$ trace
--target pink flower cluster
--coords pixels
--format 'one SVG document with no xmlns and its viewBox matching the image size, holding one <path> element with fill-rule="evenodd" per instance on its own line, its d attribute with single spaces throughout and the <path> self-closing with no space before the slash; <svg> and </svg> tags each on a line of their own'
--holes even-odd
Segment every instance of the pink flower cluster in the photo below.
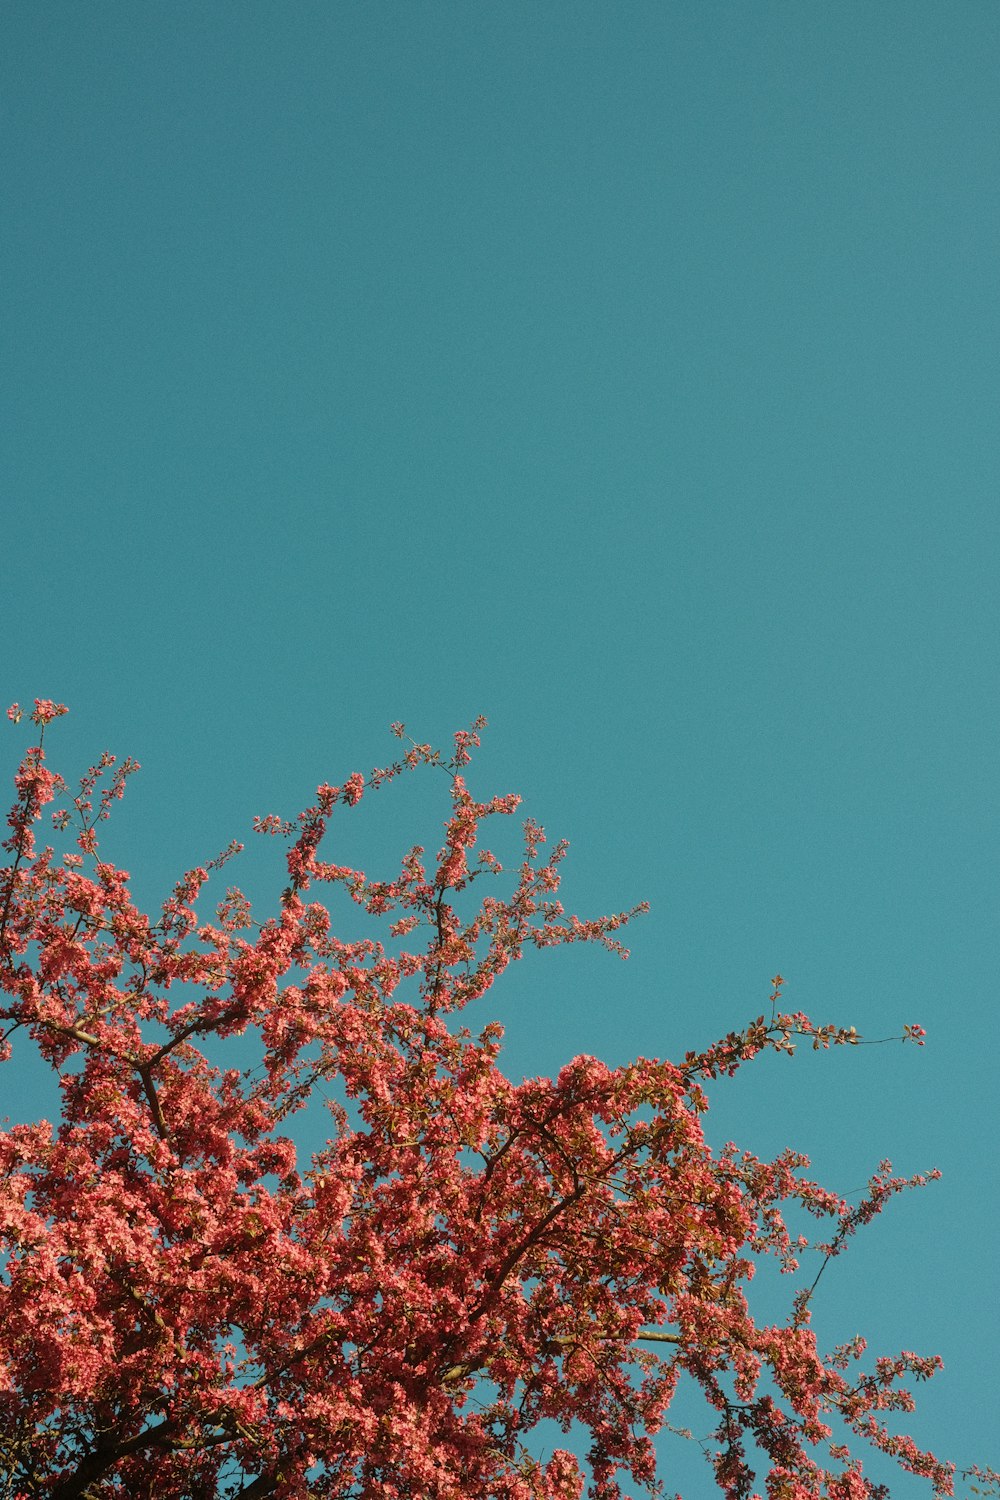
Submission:
<svg viewBox="0 0 1000 1500">
<path fill-rule="evenodd" d="M 854 1209 L 804 1176 L 807 1160 L 791 1150 L 768 1162 L 732 1146 L 714 1154 L 702 1134 L 706 1079 L 731 1074 L 763 1051 L 858 1044 L 857 1032 L 779 1010 L 783 980 L 775 978 L 770 1013 L 676 1063 L 644 1059 L 619 1068 L 579 1055 L 554 1077 L 512 1082 L 500 1068 L 502 1027 L 449 1025 L 529 948 L 592 941 L 624 955 L 618 933 L 643 907 L 591 920 L 568 915 L 558 898 L 565 849 L 527 821 L 522 862 L 505 893 L 485 895 L 470 917 L 466 891 L 503 870 L 480 840 L 484 822 L 514 815 L 517 797 L 474 798 L 463 778 L 484 721 L 456 735 L 452 757 L 416 743 L 390 768 L 318 787 L 315 802 L 292 821 L 269 815 L 254 826 L 287 840 L 289 883 L 274 914 L 258 924 L 242 891 L 230 886 L 209 919 L 198 911 L 213 875 L 241 846 L 187 871 L 156 915 L 135 906 L 126 873 L 100 858 L 98 832 L 136 764 L 102 756 L 72 796 L 35 746 L 18 769 L 0 882 L 0 1049 L 8 1060 L 30 1041 L 58 1082 L 62 1117 L 0 1131 L 0 1462 L 9 1492 L 53 1499 L 360 1496 L 367 1500 L 581 1500 L 620 1500 L 623 1483 L 656 1488 L 654 1445 L 681 1381 L 700 1389 L 714 1422 L 713 1479 L 728 1500 L 757 1496 L 758 1470 L 769 1500 L 874 1500 L 858 1455 L 831 1439 L 836 1422 L 947 1496 L 953 1469 L 886 1428 L 881 1413 L 912 1408 L 903 1380 L 930 1376 L 940 1361 L 903 1352 L 849 1379 L 865 1352 L 862 1340 L 824 1355 L 809 1324 L 810 1288 L 792 1297 L 785 1322 L 756 1322 L 750 1299 L 755 1257 L 770 1256 L 792 1277 L 811 1246 L 785 1222 L 789 1204 L 832 1224 L 820 1269 L 900 1191 L 931 1177 L 896 1178 L 884 1162 Z M 320 858 L 329 820 L 370 790 L 419 765 L 448 773 L 451 797 L 435 862 L 414 845 L 388 880 Z M 324 905 L 306 899 L 311 885 L 341 884 L 383 937 L 337 938 Z M 316 1096 L 332 1116 L 330 1139 L 302 1161 L 283 1123 Z M 586 1465 L 564 1449 L 533 1457 L 531 1433 L 548 1420 L 589 1433 Z M 62 857 L 33 838 L 43 808 L 55 802 L 54 829 L 76 837 Z M 42 728 L 63 709 L 44 700 L 31 717 Z"/>
</svg>

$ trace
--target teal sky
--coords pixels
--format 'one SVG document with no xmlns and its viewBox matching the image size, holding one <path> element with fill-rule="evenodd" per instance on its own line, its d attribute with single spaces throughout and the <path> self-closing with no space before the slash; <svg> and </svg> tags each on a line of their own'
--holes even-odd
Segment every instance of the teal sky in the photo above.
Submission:
<svg viewBox="0 0 1000 1500">
<path fill-rule="evenodd" d="M 997 796 L 1000 9 L 989 3 L 545 3 L 30 3 L 7 4 L 0 66 L 3 578 L 5 702 L 51 696 L 72 706 L 50 735 L 54 761 L 81 770 L 105 745 L 144 764 L 107 843 L 150 902 L 184 869 L 247 832 L 254 813 L 298 810 L 318 783 L 392 758 L 391 719 L 439 742 L 482 711 L 491 725 L 473 787 L 525 793 L 527 811 L 572 844 L 563 894 L 585 916 L 650 900 L 627 967 L 596 951 L 540 954 L 483 1002 L 508 1028 L 511 1073 L 551 1072 L 579 1051 L 617 1062 L 701 1045 L 759 1013 L 779 969 L 792 1007 L 884 1037 L 921 1021 L 929 1044 L 765 1062 L 716 1093 L 713 1140 L 808 1151 L 823 1182 L 858 1189 L 883 1155 L 907 1172 L 939 1165 L 944 1181 L 893 1206 L 824 1278 L 815 1309 L 820 1338 L 943 1353 L 947 1372 L 922 1389 L 913 1434 L 946 1457 L 994 1464 L 995 1268 Z M 393 788 L 343 830 L 354 855 L 391 858 L 418 838 L 434 847 L 432 790 Z M 711 1486 L 685 1449 L 664 1474 L 690 1500 Z M 12 1116 L 38 1107 L 32 1070 L 4 1082 Z M 2 736 L 6 768 L 28 741 L 23 729 Z M 903 1477 L 893 1500 L 927 1493 Z"/>
</svg>

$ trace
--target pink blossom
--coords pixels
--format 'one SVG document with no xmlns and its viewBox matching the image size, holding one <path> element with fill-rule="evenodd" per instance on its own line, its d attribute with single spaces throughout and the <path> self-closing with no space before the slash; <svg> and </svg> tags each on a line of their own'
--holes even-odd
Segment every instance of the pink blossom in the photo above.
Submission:
<svg viewBox="0 0 1000 1500">
<path fill-rule="evenodd" d="M 272 914 L 259 921 L 239 888 L 206 892 L 239 845 L 185 871 L 157 914 L 134 904 L 128 874 L 102 857 L 99 837 L 136 763 L 101 755 L 72 795 L 35 745 L 17 768 L 0 893 L 0 1061 L 19 1060 L 27 1038 L 54 1075 L 60 1120 L 0 1128 L 0 1448 L 11 1493 L 104 1500 L 155 1490 L 165 1500 L 227 1494 L 241 1471 L 253 1496 L 365 1495 L 374 1500 L 581 1500 L 583 1465 L 559 1447 L 545 1461 L 531 1457 L 532 1434 L 545 1421 L 587 1432 L 590 1496 L 611 1500 L 656 1481 L 656 1450 L 681 1378 L 705 1399 L 714 1483 L 728 1497 L 759 1495 L 752 1459 L 769 1500 L 868 1500 L 860 1452 L 872 1447 L 947 1496 L 955 1471 L 884 1420 L 915 1405 L 909 1385 L 934 1375 L 941 1360 L 909 1351 L 868 1359 L 863 1337 L 824 1352 L 810 1322 L 816 1272 L 763 1320 L 755 1297 L 754 1265 L 767 1257 L 791 1278 L 810 1250 L 824 1269 L 902 1191 L 927 1184 L 936 1172 L 901 1177 L 883 1160 L 854 1205 L 809 1178 L 807 1157 L 790 1149 L 766 1161 L 730 1142 L 716 1153 L 704 1137 L 705 1080 L 733 1074 L 767 1051 L 857 1046 L 856 1030 L 780 1009 L 784 980 L 776 975 L 765 1013 L 678 1060 L 642 1059 L 616 1068 L 591 1055 L 574 1056 L 554 1076 L 513 1081 L 501 1068 L 503 1027 L 476 1011 L 510 965 L 532 949 L 593 942 L 625 957 L 620 934 L 647 906 L 581 919 L 559 900 L 566 846 L 526 821 L 522 859 L 509 876 L 482 842 L 487 819 L 514 814 L 516 795 L 477 799 L 463 775 L 485 720 L 455 735 L 452 757 L 418 743 L 386 770 L 323 784 L 296 818 L 260 817 L 254 828 L 286 840 L 289 883 Z M 330 824 L 371 790 L 427 765 L 449 796 L 437 861 L 413 844 L 386 876 L 322 858 Z M 332 1115 L 329 1138 L 309 1155 L 294 1146 L 287 1121 L 314 1097 Z M 342 885 L 356 907 L 343 938 L 308 886 Z M 788 1228 L 788 1205 L 819 1220 L 818 1245 Z M 34 827 L 50 803 L 57 847 L 36 848 Z M 31 718 L 42 728 L 65 709 L 39 699 Z M 395 940 L 420 932 L 409 953 Z"/>
</svg>

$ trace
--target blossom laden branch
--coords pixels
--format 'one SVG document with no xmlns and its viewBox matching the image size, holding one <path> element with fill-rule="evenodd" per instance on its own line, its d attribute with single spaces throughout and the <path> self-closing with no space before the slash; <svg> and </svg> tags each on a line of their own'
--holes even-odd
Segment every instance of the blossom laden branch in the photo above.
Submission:
<svg viewBox="0 0 1000 1500">
<path fill-rule="evenodd" d="M 483 830 L 518 810 L 516 796 L 476 797 L 466 777 L 485 721 L 457 733 L 449 756 L 415 740 L 391 766 L 326 784 L 297 818 L 261 817 L 259 832 L 286 840 L 288 883 L 272 915 L 258 922 L 243 892 L 230 886 L 210 921 L 199 913 L 209 881 L 240 852 L 237 843 L 182 876 L 156 918 L 137 909 L 126 874 L 101 858 L 98 835 L 136 765 L 102 755 L 73 794 L 44 761 L 43 734 L 63 706 L 39 699 L 31 716 L 40 736 L 18 767 L 0 888 L 0 1011 L 5 1059 L 30 1043 L 60 1085 L 60 1123 L 7 1126 L 0 1142 L 0 1478 L 31 1497 L 289 1497 L 577 1500 L 585 1480 L 595 1500 L 618 1500 L 625 1481 L 657 1491 L 652 1436 L 662 1428 L 681 1379 L 701 1390 L 716 1423 L 713 1477 L 725 1496 L 751 1496 L 761 1468 L 772 1500 L 874 1500 L 857 1453 L 831 1442 L 832 1421 L 950 1495 L 954 1470 L 887 1429 L 879 1414 L 913 1405 L 903 1381 L 935 1373 L 934 1357 L 888 1356 L 848 1378 L 866 1351 L 860 1342 L 823 1354 L 810 1327 L 810 1301 L 827 1264 L 902 1191 L 937 1174 L 897 1177 L 884 1161 L 854 1208 L 804 1175 L 808 1161 L 791 1150 L 768 1162 L 730 1146 L 714 1153 L 703 1134 L 707 1084 L 770 1052 L 869 1044 L 851 1026 L 821 1025 L 784 1006 L 780 975 L 762 1016 L 677 1062 L 643 1059 L 620 1069 L 577 1056 L 554 1078 L 510 1080 L 501 1069 L 502 1026 L 491 1020 L 475 1035 L 460 1022 L 526 951 L 593 941 L 625 957 L 620 932 L 645 906 L 586 920 L 567 913 L 559 898 L 566 847 L 525 821 L 523 855 L 508 882 Z M 325 858 L 329 824 L 378 789 L 426 766 L 449 778 L 442 843 L 433 860 L 414 844 L 388 879 Z M 819 1271 L 778 1324 L 758 1322 L 751 1303 L 753 1257 L 770 1256 L 794 1279 L 808 1242 L 788 1229 L 789 1206 L 830 1224 Z M 588 1472 L 564 1449 L 542 1462 L 526 1446 L 547 1419 L 589 1431 Z M 335 1128 L 307 1163 L 282 1129 L 288 1117 L 323 1099 Z M 315 890 L 339 886 L 372 924 L 372 936 L 342 940 Z M 54 836 L 76 837 L 64 853 L 35 844 L 36 825 L 52 803 Z M 234 1037 L 253 1039 L 260 1061 L 244 1068 L 225 1064 Z M 909 1024 L 902 1038 L 923 1045 L 923 1028 Z"/>
</svg>

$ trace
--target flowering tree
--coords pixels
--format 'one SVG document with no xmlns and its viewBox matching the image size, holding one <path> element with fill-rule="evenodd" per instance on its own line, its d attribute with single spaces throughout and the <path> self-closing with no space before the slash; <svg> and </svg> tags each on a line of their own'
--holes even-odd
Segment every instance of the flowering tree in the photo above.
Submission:
<svg viewBox="0 0 1000 1500">
<path fill-rule="evenodd" d="M 713 1155 L 701 1131 L 705 1079 L 730 1074 L 764 1050 L 856 1044 L 858 1034 L 783 1012 L 777 977 L 768 1013 L 705 1051 L 613 1069 L 577 1056 L 555 1077 L 512 1083 L 498 1067 L 502 1029 L 493 1022 L 474 1035 L 454 1022 L 529 947 L 593 941 L 626 956 L 616 935 L 634 913 L 581 922 L 557 901 L 563 844 L 546 854 L 541 829 L 526 823 L 524 856 L 508 894 L 469 901 L 502 867 L 479 840 L 488 821 L 515 813 L 516 796 L 476 801 L 463 776 L 483 721 L 456 736 L 451 758 L 413 741 L 394 765 L 320 789 L 295 822 L 262 817 L 257 830 L 288 840 L 288 882 L 277 913 L 258 925 L 242 892 L 230 887 L 210 920 L 194 910 L 208 878 L 240 848 L 186 874 L 155 919 L 136 909 L 126 873 L 101 859 L 96 834 L 136 764 L 104 754 L 72 795 L 44 760 L 45 727 L 66 709 L 36 700 L 37 741 L 20 762 L 0 884 L 0 1014 L 4 1062 L 29 1038 L 59 1080 L 61 1122 L 9 1126 L 0 1136 L 0 1497 L 115 1497 L 406 1497 L 570 1500 L 583 1492 L 613 1500 L 628 1482 L 659 1494 L 653 1443 L 682 1377 L 700 1386 L 712 1414 L 715 1482 L 726 1497 L 853 1500 L 885 1494 L 837 1437 L 852 1433 L 951 1495 L 953 1469 L 885 1428 L 881 1414 L 913 1406 L 899 1379 L 932 1375 L 940 1361 L 903 1352 L 862 1371 L 863 1341 L 823 1355 L 810 1328 L 810 1289 L 798 1291 L 782 1324 L 760 1326 L 746 1296 L 756 1257 L 773 1256 L 791 1274 L 807 1241 L 788 1231 L 785 1205 L 798 1204 L 823 1222 L 823 1266 L 907 1181 L 881 1163 L 861 1204 L 853 1207 L 804 1177 L 805 1158 L 789 1150 L 770 1163 L 730 1148 Z M 446 771 L 451 801 L 437 860 L 412 847 L 389 881 L 322 860 L 321 843 L 334 810 L 418 765 Z M 388 928 L 383 941 L 339 941 L 314 891 L 332 883 Z M 282 1130 L 326 1083 L 331 1121 L 327 1143 L 305 1164 Z M 562 1448 L 542 1462 L 525 1444 L 544 1418 L 587 1434 L 587 1470 Z M 226 1064 L 240 1034 L 257 1039 L 259 1063 L 242 1071 Z M 68 853 L 36 841 L 46 809 Z"/>
</svg>

